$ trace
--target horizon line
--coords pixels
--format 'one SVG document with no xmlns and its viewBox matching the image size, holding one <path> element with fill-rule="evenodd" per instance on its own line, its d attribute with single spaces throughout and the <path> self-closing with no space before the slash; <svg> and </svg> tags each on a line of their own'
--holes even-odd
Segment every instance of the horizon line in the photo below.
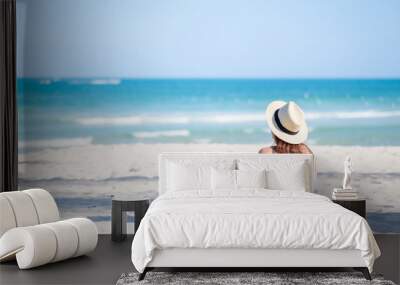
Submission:
<svg viewBox="0 0 400 285">
<path fill-rule="evenodd" d="M 17 79 L 47 80 L 105 80 L 400 80 L 400 76 L 398 77 L 115 77 L 104 77 L 100 76 L 88 77 L 38 77 L 25 77 L 17 76 Z"/>
</svg>

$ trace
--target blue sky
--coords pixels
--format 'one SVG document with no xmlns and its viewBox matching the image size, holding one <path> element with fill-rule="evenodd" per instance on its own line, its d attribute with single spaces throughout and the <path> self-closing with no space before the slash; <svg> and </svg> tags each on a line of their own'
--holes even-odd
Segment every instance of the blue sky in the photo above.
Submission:
<svg viewBox="0 0 400 285">
<path fill-rule="evenodd" d="M 279 0 L 275 1 L 197 0 L 17 0 L 18 28 L 18 75 L 28 77 L 169 77 L 286 78 L 353 78 L 400 77 L 400 1 L 390 0 L 341 0 L 329 1 Z"/>
</svg>

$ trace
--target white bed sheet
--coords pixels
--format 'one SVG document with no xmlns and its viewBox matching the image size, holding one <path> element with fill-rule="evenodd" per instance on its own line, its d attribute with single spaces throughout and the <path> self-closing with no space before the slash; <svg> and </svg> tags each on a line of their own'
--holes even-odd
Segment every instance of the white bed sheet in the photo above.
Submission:
<svg viewBox="0 0 400 285">
<path fill-rule="evenodd" d="M 166 193 L 162 195 L 153 202 L 142 221 L 134 238 L 132 246 L 132 261 L 136 269 L 141 273 L 152 259 L 155 249 L 180 248 L 237 248 L 308 249 L 358 249 L 371 273 L 374 261 L 379 256 L 380 252 L 368 223 L 360 216 L 332 202 L 324 196 L 306 192 L 250 189 L 219 194 L 218 198 L 210 193 L 194 191 L 187 191 Z"/>
</svg>

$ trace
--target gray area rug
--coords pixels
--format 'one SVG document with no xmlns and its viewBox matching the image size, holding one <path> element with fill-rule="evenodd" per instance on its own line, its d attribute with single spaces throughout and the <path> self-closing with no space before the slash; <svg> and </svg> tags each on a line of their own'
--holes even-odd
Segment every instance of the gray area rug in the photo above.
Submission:
<svg viewBox="0 0 400 285">
<path fill-rule="evenodd" d="M 191 284 L 211 284 L 215 285 L 248 284 L 260 284 L 275 285 L 280 284 L 284 285 L 299 284 L 319 284 L 338 285 L 357 284 L 396 285 L 392 281 L 384 280 L 382 276 L 378 275 L 373 275 L 373 281 L 366 280 L 360 272 L 320 272 L 316 273 L 308 272 L 235 272 L 148 272 L 144 280 L 138 282 L 138 273 L 132 273 L 122 274 L 116 284 L 119 285 L 129 285 L 138 284 L 142 285 L 149 284 L 155 284 L 159 285 L 168 284 L 176 285 Z"/>
</svg>

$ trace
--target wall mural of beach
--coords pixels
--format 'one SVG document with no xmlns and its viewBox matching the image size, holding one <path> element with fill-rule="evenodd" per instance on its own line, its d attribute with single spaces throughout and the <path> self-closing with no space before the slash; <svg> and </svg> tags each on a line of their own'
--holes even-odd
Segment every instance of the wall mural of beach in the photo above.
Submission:
<svg viewBox="0 0 400 285">
<path fill-rule="evenodd" d="M 132 74 L 116 70 L 126 70 L 126 61 L 116 58 L 117 50 L 109 60 L 112 64 L 97 65 L 91 69 L 95 62 L 107 61 L 107 55 L 93 58 L 77 43 L 73 50 L 66 49 L 58 56 L 46 52 L 45 46 L 34 37 L 23 35 L 40 33 L 46 20 L 61 21 L 39 13 L 44 7 L 71 14 L 76 7 L 66 1 L 52 1 L 38 0 L 35 5 L 28 1 L 19 1 L 18 13 L 21 49 L 18 54 L 19 68 L 18 91 L 19 125 L 19 189 L 38 187 L 47 189 L 54 195 L 64 217 L 87 216 L 96 222 L 101 233 L 110 233 L 111 196 L 138 191 L 157 191 L 158 176 L 158 154 L 162 152 L 181 151 L 216 152 L 221 151 L 256 152 L 263 146 L 271 144 L 272 140 L 263 115 L 266 107 L 271 100 L 294 100 L 305 110 L 310 132 L 308 143 L 316 155 L 318 170 L 316 192 L 330 197 L 332 189 L 341 185 L 343 174 L 343 161 L 348 154 L 352 157 L 354 165 L 353 185 L 367 201 L 368 221 L 375 232 L 400 232 L 400 79 L 368 79 L 368 74 L 359 79 L 351 79 L 357 76 L 339 74 L 328 75 L 312 67 L 314 73 L 305 80 L 302 73 L 287 74 L 291 79 L 269 79 L 286 76 L 272 67 L 267 73 L 255 73 L 203 72 L 211 69 L 212 63 L 179 69 L 179 73 L 168 74 L 168 70 L 176 71 L 176 64 L 187 61 L 188 55 L 171 55 L 178 63 L 167 61 L 135 60 L 130 57 L 132 68 L 145 71 Z M 146 39 L 131 33 L 135 43 L 149 49 L 149 57 L 163 58 L 161 52 L 152 54 L 149 45 L 159 43 L 165 51 L 168 47 L 168 37 L 156 38 L 161 35 L 147 30 Z M 158 14 L 150 13 L 148 6 L 141 17 L 123 18 L 127 23 L 148 25 L 150 20 L 156 21 Z M 56 30 L 39 36 L 55 50 L 69 44 L 67 40 L 60 43 L 50 39 L 60 31 Z M 126 6 L 133 5 L 137 14 L 146 1 L 119 1 L 121 14 L 126 12 Z M 64 29 L 64 37 L 72 41 L 76 35 L 57 21 L 57 29 Z M 92 39 L 94 50 L 102 49 L 100 43 L 108 44 L 107 37 Z M 88 60 L 82 61 L 75 53 L 84 52 Z M 163 34 L 177 27 L 166 26 Z M 112 13 L 109 19 L 109 25 L 117 15 Z M 77 35 L 76 43 L 87 40 L 81 38 Z M 86 10 L 81 6 L 77 17 Z M 107 11 L 107 1 L 100 0 Z M 148 56 L 143 49 L 140 58 Z M 121 52 L 136 53 L 135 49 Z M 46 55 L 53 59 L 46 63 Z M 224 65 L 217 60 L 215 66 Z M 90 5 L 88 0 L 80 5 Z M 263 53 L 270 52 L 263 46 Z M 224 43 L 216 42 L 217 48 Z"/>
<path fill-rule="evenodd" d="M 20 188 L 41 187 L 51 190 L 58 200 L 65 216 L 87 215 L 98 221 L 109 220 L 110 196 L 115 194 L 157 189 L 157 154 L 167 151 L 241 151 L 257 152 L 260 147 L 271 143 L 271 136 L 265 122 L 264 113 L 267 103 L 275 99 L 294 100 L 304 108 L 311 131 L 309 143 L 317 155 L 318 169 L 317 192 L 329 196 L 333 188 L 341 185 L 344 156 L 352 155 L 355 166 L 354 185 L 368 201 L 369 221 L 376 231 L 400 231 L 400 192 L 398 188 L 400 180 L 400 80 L 151 80 L 35 80 L 23 79 L 19 81 L 20 131 Z"/>
</svg>

